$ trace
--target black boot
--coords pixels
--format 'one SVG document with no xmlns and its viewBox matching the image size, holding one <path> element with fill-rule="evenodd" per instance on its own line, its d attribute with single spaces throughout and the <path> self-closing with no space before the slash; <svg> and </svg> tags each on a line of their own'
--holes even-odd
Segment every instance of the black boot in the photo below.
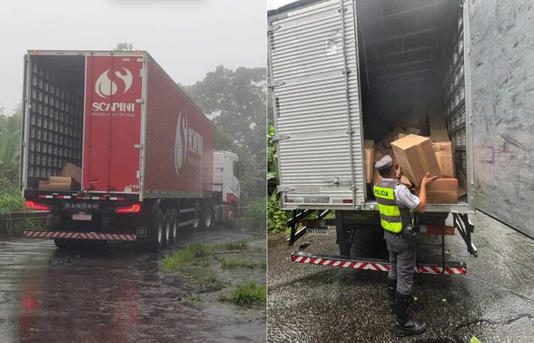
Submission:
<svg viewBox="0 0 534 343">
<path fill-rule="evenodd" d="M 409 317 L 407 310 L 409 303 L 410 299 L 410 295 L 403 295 L 399 293 L 396 293 L 395 300 L 395 317 L 397 329 L 396 330 L 396 335 L 399 337 L 410 335 L 414 335 L 423 333 L 426 328 L 425 324 L 419 323 Z"/>
<path fill-rule="evenodd" d="M 388 278 L 388 285 L 389 305 L 389 310 L 391 314 L 394 314 L 395 312 L 395 300 L 396 288 L 397 280 Z"/>
</svg>

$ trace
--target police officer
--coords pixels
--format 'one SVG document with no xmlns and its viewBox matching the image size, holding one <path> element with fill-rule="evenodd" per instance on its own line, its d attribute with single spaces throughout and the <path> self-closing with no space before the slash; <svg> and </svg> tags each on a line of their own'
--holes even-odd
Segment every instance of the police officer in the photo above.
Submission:
<svg viewBox="0 0 534 343">
<path fill-rule="evenodd" d="M 418 197 L 412 194 L 406 186 L 400 183 L 400 178 L 402 174 L 400 167 L 394 166 L 392 158 L 386 155 L 376 163 L 375 167 L 383 179 L 374 186 L 374 194 L 377 201 L 380 214 L 381 224 L 384 230 L 384 235 L 389 253 L 390 269 L 388 275 L 388 285 L 390 312 L 395 315 L 396 327 L 396 335 L 401 336 L 420 334 L 425 330 L 425 325 L 410 318 L 407 312 L 412 292 L 413 278 L 416 260 L 417 240 L 413 226 L 412 211 L 424 212 L 426 205 L 426 186 L 438 177 L 430 177 L 428 173 L 423 179 Z"/>
</svg>

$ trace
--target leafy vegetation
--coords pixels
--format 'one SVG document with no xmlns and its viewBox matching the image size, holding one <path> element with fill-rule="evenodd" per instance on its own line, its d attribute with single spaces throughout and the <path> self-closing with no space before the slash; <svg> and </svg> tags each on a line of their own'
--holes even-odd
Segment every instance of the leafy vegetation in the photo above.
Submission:
<svg viewBox="0 0 534 343">
<path fill-rule="evenodd" d="M 267 150 L 268 154 L 267 158 L 268 164 L 268 173 L 267 177 L 268 189 L 267 214 L 267 225 L 269 233 L 276 233 L 284 231 L 287 229 L 286 224 L 287 220 L 289 220 L 291 216 L 291 212 L 281 210 L 279 204 L 279 195 L 276 190 L 279 183 L 279 178 L 277 172 L 277 152 L 276 145 L 272 140 L 275 134 L 275 130 L 273 126 L 269 126 L 267 138 Z"/>
<path fill-rule="evenodd" d="M 199 242 L 196 242 L 189 245 L 182 249 L 179 249 L 168 255 L 163 259 L 163 266 L 168 270 L 173 271 L 190 265 L 199 259 L 209 256 L 213 251 L 213 247 Z"/>
<path fill-rule="evenodd" d="M 243 204 L 247 204 L 252 200 L 265 198 L 265 175 L 266 171 L 265 154 L 265 109 L 266 105 L 265 88 L 266 68 L 246 68 L 242 67 L 232 70 L 219 65 L 214 72 L 209 72 L 203 80 L 185 88 L 188 93 L 192 98 L 210 118 L 215 128 L 215 148 L 234 152 L 240 157 L 241 171 L 241 199 Z"/>
<path fill-rule="evenodd" d="M 250 281 L 245 283 L 238 285 L 234 291 L 228 296 L 222 296 L 218 299 L 221 301 L 228 301 L 240 306 L 256 304 L 264 304 L 266 301 L 266 287 L 264 284 L 263 286 L 257 285 L 255 281 Z"/>
<path fill-rule="evenodd" d="M 245 240 L 237 240 L 239 241 L 234 241 L 228 242 L 218 243 L 212 246 L 216 249 L 229 250 L 244 250 L 248 248 L 248 242 Z"/>
<path fill-rule="evenodd" d="M 291 211 L 284 211 L 280 209 L 279 200 L 277 195 L 278 194 L 274 193 L 269 196 L 267 210 L 267 221 L 268 229 L 269 233 L 276 233 L 285 231 L 287 228 L 286 223 L 291 217 Z"/>
<path fill-rule="evenodd" d="M 244 209 L 243 214 L 247 222 L 248 226 L 261 232 L 265 232 L 266 218 L 266 202 L 264 198 L 258 198 L 249 201 Z"/>
<path fill-rule="evenodd" d="M 224 269 L 231 269 L 244 268 L 248 269 L 261 268 L 265 268 L 265 264 L 264 263 L 254 262 L 246 260 L 240 259 L 228 259 L 222 258 L 221 261 L 221 267 Z"/>
<path fill-rule="evenodd" d="M 13 184 L 18 184 L 20 149 L 21 123 L 22 112 L 22 108 L 20 105 L 13 115 L 6 115 L 4 109 L 0 107 L 0 178 L 4 178 L 8 180 Z"/>
<path fill-rule="evenodd" d="M 24 201 L 18 188 L 19 165 L 20 151 L 20 131 L 22 108 L 20 107 L 11 115 L 6 115 L 4 109 L 0 107 L 0 215 L 25 210 Z"/>
<path fill-rule="evenodd" d="M 25 208 L 25 203 L 23 198 L 18 188 L 10 181 L 4 177 L 0 177 L 0 215 L 4 215 L 9 213 L 23 211 Z"/>
</svg>

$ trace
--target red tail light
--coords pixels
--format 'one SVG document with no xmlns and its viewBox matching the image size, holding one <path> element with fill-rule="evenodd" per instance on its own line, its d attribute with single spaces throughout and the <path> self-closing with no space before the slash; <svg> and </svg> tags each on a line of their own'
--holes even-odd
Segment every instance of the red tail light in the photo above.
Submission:
<svg viewBox="0 0 534 343">
<path fill-rule="evenodd" d="M 124 206 L 118 207 L 115 209 L 115 213 L 139 213 L 141 209 L 141 204 L 135 204 L 128 206 Z"/>
<path fill-rule="evenodd" d="M 50 207 L 48 205 L 36 203 L 34 201 L 28 200 L 26 202 L 26 207 L 27 209 L 36 210 L 49 211 L 50 209 Z"/>
</svg>

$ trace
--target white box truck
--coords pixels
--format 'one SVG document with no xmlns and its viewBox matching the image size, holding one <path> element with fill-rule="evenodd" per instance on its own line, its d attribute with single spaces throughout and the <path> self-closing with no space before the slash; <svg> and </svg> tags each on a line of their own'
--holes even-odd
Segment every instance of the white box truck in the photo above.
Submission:
<svg viewBox="0 0 534 343">
<path fill-rule="evenodd" d="M 534 62 L 527 43 L 533 32 L 527 16 L 534 11 L 518 1 L 504 3 L 446 0 L 430 1 L 422 0 L 389 1 L 381 0 L 301 0 L 268 12 L 269 86 L 271 90 L 278 152 L 279 188 L 282 209 L 292 211 L 290 244 L 303 235 L 307 228 L 297 229 L 298 222 L 316 212 L 320 220 L 330 211 L 335 211 L 337 240 L 341 256 L 321 256 L 299 252 L 292 253 L 292 261 L 387 271 L 387 261 L 368 257 L 362 259 L 371 237 L 380 236 L 377 205 L 366 182 L 363 139 L 379 140 L 395 127 L 415 127 L 424 130 L 432 116 L 444 116 L 452 143 L 457 174 L 465 175 L 466 194 L 455 204 L 431 204 L 424 215 L 418 215 L 418 229 L 441 234 L 441 260 L 437 263 L 417 265 L 418 271 L 436 274 L 462 274 L 466 272 L 465 263 L 445 261 L 445 219 L 452 220 L 456 232 L 460 233 L 470 253 L 476 256 L 477 250 L 470 239 L 474 228 L 469 219 L 476 207 L 531 236 L 533 228 L 525 224 L 534 216 L 526 203 L 517 205 L 517 182 L 522 181 L 533 187 L 534 169 L 527 160 L 534 155 L 532 130 L 534 119 L 527 106 L 532 104 L 532 68 Z"/>
</svg>

